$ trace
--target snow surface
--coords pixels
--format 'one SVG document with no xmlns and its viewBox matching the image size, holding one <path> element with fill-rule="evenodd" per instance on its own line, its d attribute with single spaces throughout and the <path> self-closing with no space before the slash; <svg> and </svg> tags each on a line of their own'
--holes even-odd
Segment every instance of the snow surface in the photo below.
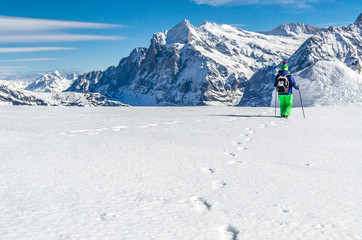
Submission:
<svg viewBox="0 0 362 240">
<path fill-rule="evenodd" d="M 347 104 L 357 102 L 362 102 L 362 75 L 358 73 L 339 61 L 318 61 L 318 62 L 292 75 L 293 76 L 297 84 L 301 86 L 302 100 L 304 106 L 321 106 L 343 104 Z M 300 96 L 298 91 L 293 88 L 294 106 L 301 106 Z M 275 92 L 274 90 L 271 103 L 271 107 L 275 106 Z M 279 106 L 279 101 L 277 101 L 277 105 Z"/>
<path fill-rule="evenodd" d="M 291 118 L 287 120 L 274 117 L 274 108 L 209 107 L 119 108 L 83 108 L 0 106 L 0 239 L 227 239 L 288 239 L 362 239 L 362 166 L 361 162 L 362 116 L 362 104 L 306 108 L 306 120 L 300 108 L 293 109 Z"/>
<path fill-rule="evenodd" d="M 8 86 L 12 88 L 16 88 L 20 90 L 21 89 L 25 89 L 29 84 L 28 82 L 15 80 L 0 80 L 0 84 L 3 85 L 4 85 Z"/>
</svg>

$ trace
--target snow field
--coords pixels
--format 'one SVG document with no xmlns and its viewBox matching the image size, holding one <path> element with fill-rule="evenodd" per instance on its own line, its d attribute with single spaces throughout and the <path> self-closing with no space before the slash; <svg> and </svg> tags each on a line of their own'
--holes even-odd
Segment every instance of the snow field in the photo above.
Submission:
<svg viewBox="0 0 362 240">
<path fill-rule="evenodd" d="M 339 106 L 305 108 L 307 119 L 303 119 L 301 108 L 293 109 L 291 118 L 287 120 L 275 117 L 273 108 L 204 107 L 100 108 L 25 107 L 0 106 L 0 212 L 0 239 L 7 239 L 290 239 L 362 239 L 360 224 L 362 220 L 362 189 L 361 140 L 362 104 Z"/>
</svg>

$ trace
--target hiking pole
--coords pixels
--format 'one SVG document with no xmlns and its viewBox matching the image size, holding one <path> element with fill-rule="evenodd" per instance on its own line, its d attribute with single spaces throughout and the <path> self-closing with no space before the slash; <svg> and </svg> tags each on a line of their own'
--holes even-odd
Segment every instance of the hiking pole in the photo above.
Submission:
<svg viewBox="0 0 362 240">
<path fill-rule="evenodd" d="M 300 88 L 298 85 L 299 89 L 299 92 L 301 104 L 303 112 L 303 115 L 305 119 L 305 116 L 303 104 L 301 94 Z"/>
<path fill-rule="evenodd" d="M 277 106 L 276 108 L 277 100 L 277 92 L 275 89 L 275 116 L 277 116 Z"/>
</svg>

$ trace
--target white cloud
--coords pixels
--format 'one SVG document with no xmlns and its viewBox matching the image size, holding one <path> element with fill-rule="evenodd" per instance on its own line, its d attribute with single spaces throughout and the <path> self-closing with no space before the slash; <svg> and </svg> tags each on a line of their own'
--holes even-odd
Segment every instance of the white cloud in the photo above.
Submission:
<svg viewBox="0 0 362 240">
<path fill-rule="evenodd" d="M 247 5 L 251 5 L 255 4 L 264 5 L 279 4 L 287 6 L 292 6 L 300 8 L 304 8 L 309 7 L 308 3 L 315 2 L 319 1 L 317 0 L 191 0 L 191 1 L 196 3 L 197 4 L 204 4 L 214 6 L 226 6 Z"/>
<path fill-rule="evenodd" d="M 120 40 L 125 39 L 124 37 L 114 36 L 95 35 L 77 34 L 69 34 L 55 33 L 53 34 L 44 34 L 24 35 L 20 34 L 12 35 L 1 35 L 0 38 L 0 43 L 33 43 L 66 42 L 86 41 L 103 40 Z"/>
<path fill-rule="evenodd" d="M 55 58 L 33 58 L 31 59 L 16 59 L 4 60 L 0 60 L 0 62 L 30 62 L 47 61 L 59 61 L 63 59 Z"/>
<path fill-rule="evenodd" d="M 0 16 L 0 32 L 40 32 L 47 31 L 52 30 L 50 31 L 65 29 L 97 29 L 116 28 L 123 27 L 122 25 L 110 24 L 96 23 L 86 22 L 66 21 L 52 20 L 44 19 L 26 18 L 16 17 Z"/>
<path fill-rule="evenodd" d="M 79 48 L 69 47 L 16 47 L 14 48 L 0 48 L 0 53 L 20 53 L 37 52 L 54 51 L 71 50 L 75 50 Z"/>
<path fill-rule="evenodd" d="M 110 24 L 86 22 L 66 21 L 43 19 L 28 18 L 16 17 L 0 16 L 0 53 L 14 53 L 19 54 L 23 53 L 55 51 L 74 50 L 79 48 L 69 47 L 51 47 L 39 46 L 39 43 L 77 42 L 92 41 L 118 40 L 127 39 L 120 36 L 112 36 L 97 34 L 92 30 L 92 34 L 90 34 L 85 30 L 93 29 L 108 29 L 121 28 L 125 26 L 114 24 Z M 46 55 L 41 58 L 12 59 L 12 60 L 1 59 L 0 62 L 26 62 L 51 61 L 62 60 L 55 58 L 50 58 Z M 0 67 L 0 72 L 4 72 L 8 75 L 14 74 L 15 76 L 21 67 L 4 67 Z M 9 45 L 10 44 L 17 44 L 17 47 Z M 38 46 L 31 45 L 29 44 L 37 44 Z M 78 32 L 82 29 L 82 33 Z"/>
<path fill-rule="evenodd" d="M 43 19 L 39 19 L 15 17 L 0 16 L 0 43 L 36 43 L 59 42 L 91 41 L 108 40 L 121 40 L 126 38 L 119 36 L 112 36 L 96 35 L 80 34 L 68 33 L 67 30 L 82 29 L 100 29 L 119 28 L 124 26 L 113 24 L 109 24 L 85 22 L 65 21 Z"/>
</svg>

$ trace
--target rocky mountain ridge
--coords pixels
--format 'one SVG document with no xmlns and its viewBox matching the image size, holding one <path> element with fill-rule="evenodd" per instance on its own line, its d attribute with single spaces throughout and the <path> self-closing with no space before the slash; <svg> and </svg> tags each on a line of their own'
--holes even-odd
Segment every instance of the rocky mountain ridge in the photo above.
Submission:
<svg viewBox="0 0 362 240">
<path fill-rule="evenodd" d="M 53 73 L 46 73 L 42 76 L 33 82 L 28 85 L 25 89 L 30 91 L 41 92 L 60 92 L 64 91 L 70 87 L 78 76 L 78 74 L 76 73 L 72 73 L 65 77 L 58 71 L 54 71 Z"/>
<path fill-rule="evenodd" d="M 303 34 L 299 37 L 265 35 L 267 34 L 250 32 L 227 25 L 218 25 L 214 23 L 204 22 L 198 27 L 192 26 L 188 20 L 184 20 L 170 30 L 154 34 L 148 49 L 144 48 L 136 48 L 128 57 L 121 60 L 118 66 L 111 67 L 104 71 L 91 72 L 81 75 L 67 91 L 88 92 L 97 92 L 114 99 L 133 105 L 236 105 L 242 97 L 248 80 L 259 68 L 277 63 L 291 56 L 295 51 L 310 35 Z"/>
<path fill-rule="evenodd" d="M 129 106 L 119 102 L 110 100 L 104 96 L 98 93 L 86 93 L 64 92 L 56 92 L 48 93 L 40 92 L 35 92 L 22 89 L 17 89 L 6 84 L 0 84 L 0 104 L 18 105 L 39 106 L 79 106 L 83 107 L 100 106 Z"/>
<path fill-rule="evenodd" d="M 266 31 L 260 32 L 267 35 L 287 36 L 297 36 L 302 34 L 306 34 L 310 35 L 317 34 L 315 33 L 327 30 L 324 28 L 320 28 L 314 27 L 310 25 L 306 25 L 302 23 L 290 23 L 286 24 L 283 24 L 269 31 Z"/>
</svg>

